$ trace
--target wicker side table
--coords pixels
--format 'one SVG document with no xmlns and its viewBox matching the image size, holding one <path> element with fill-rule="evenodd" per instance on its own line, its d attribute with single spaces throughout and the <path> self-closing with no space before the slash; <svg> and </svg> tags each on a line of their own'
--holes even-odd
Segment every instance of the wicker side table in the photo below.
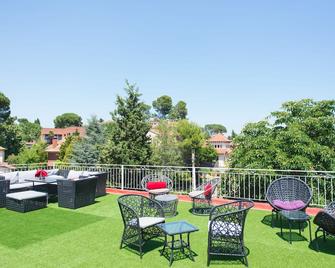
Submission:
<svg viewBox="0 0 335 268">
<path fill-rule="evenodd" d="M 159 195 L 155 197 L 155 200 L 159 202 L 162 206 L 165 214 L 165 217 L 172 217 L 176 215 L 177 213 L 178 196 L 170 194 L 166 194 L 164 195 Z"/>
</svg>

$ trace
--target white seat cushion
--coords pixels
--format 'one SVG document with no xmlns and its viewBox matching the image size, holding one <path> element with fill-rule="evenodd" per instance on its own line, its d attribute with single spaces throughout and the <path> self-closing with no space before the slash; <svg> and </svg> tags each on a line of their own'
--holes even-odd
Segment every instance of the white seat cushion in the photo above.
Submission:
<svg viewBox="0 0 335 268">
<path fill-rule="evenodd" d="M 159 223 L 163 223 L 165 220 L 165 218 L 157 217 L 140 217 L 139 220 L 139 224 L 140 228 L 144 229 L 145 228 L 155 225 Z M 134 219 L 130 221 L 130 225 L 136 225 L 136 219 Z"/>
<path fill-rule="evenodd" d="M 189 196 L 192 198 L 196 197 L 204 193 L 204 191 L 193 191 L 189 193 Z"/>
<path fill-rule="evenodd" d="M 212 225 L 212 234 L 215 236 L 229 236 L 231 237 L 240 236 L 242 229 L 241 225 L 237 224 L 237 223 L 221 221 L 214 221 Z M 208 228 L 210 228 L 210 224 L 211 222 L 209 220 L 208 224 Z"/>
<path fill-rule="evenodd" d="M 158 189 L 150 190 L 148 192 L 152 194 L 161 194 L 168 193 L 170 190 L 167 188 L 162 188 Z"/>
<path fill-rule="evenodd" d="M 46 197 L 47 195 L 47 193 L 40 192 L 34 191 L 25 191 L 21 192 L 8 194 L 5 196 L 8 198 L 19 200 L 24 200 L 36 198 L 41 197 Z"/>
<path fill-rule="evenodd" d="M 21 183 L 11 184 L 10 186 L 10 190 L 16 190 L 21 189 L 28 188 L 33 186 L 33 183 L 31 182 L 24 182 L 26 183 Z"/>
</svg>

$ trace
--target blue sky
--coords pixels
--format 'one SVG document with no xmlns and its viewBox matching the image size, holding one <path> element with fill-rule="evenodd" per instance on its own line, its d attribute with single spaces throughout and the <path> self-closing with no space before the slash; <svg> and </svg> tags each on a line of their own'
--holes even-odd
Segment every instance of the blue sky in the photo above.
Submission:
<svg viewBox="0 0 335 268">
<path fill-rule="evenodd" d="M 144 1 L 27 1 L 1 0 L 0 8 L 0 88 L 12 101 L 12 114 L 30 119 L 40 118 L 43 126 L 52 126 L 54 117 L 64 112 L 76 112 L 86 119 L 93 114 L 108 120 L 115 106 L 115 96 L 122 93 L 125 79 L 137 83 L 145 101 L 149 103 L 160 95 L 166 94 L 172 96 L 175 101 L 184 100 L 188 105 L 190 119 L 202 125 L 209 123 L 222 123 L 229 129 L 240 130 L 245 123 L 262 119 L 272 111 L 277 110 L 284 101 L 304 98 L 335 99 L 335 1 L 282 0 L 278 1 L 226 1 L 222 0 L 200 1 Z"/>
</svg>

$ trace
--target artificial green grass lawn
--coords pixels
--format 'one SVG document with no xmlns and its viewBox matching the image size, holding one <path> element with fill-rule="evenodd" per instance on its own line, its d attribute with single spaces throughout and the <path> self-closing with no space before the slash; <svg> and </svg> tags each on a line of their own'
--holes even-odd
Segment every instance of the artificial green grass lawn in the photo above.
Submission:
<svg viewBox="0 0 335 268">
<path fill-rule="evenodd" d="M 163 243 L 158 239 L 147 242 L 142 261 L 137 253 L 127 248 L 119 249 L 123 225 L 117 202 L 117 196 L 109 195 L 98 199 L 96 204 L 73 211 L 66 209 L 58 208 L 57 204 L 49 204 L 48 208 L 23 214 L 0 208 L 0 267 L 121 267 L 125 268 L 138 267 L 168 267 L 168 260 L 159 254 Z M 279 236 L 280 229 L 269 227 L 269 212 L 263 211 L 251 210 L 248 216 L 246 225 L 245 242 L 250 252 L 248 259 L 250 267 L 335 267 L 335 240 L 328 239 L 326 244 L 320 238 L 320 253 L 314 251 L 314 242 L 310 247 L 308 241 L 297 235 L 292 235 L 295 240 L 292 245 Z M 194 262 L 187 258 L 175 261 L 171 267 L 205 267 L 207 258 L 206 254 L 207 246 L 207 225 L 208 217 L 192 215 L 189 211 L 191 203 L 180 202 L 178 206 L 179 215 L 166 221 L 171 221 L 184 219 L 197 226 L 201 230 L 191 234 L 191 246 L 196 255 Z M 236 267 L 245 267 L 238 258 L 226 260 L 221 258 L 211 262 L 211 267 L 227 266 Z M 303 233 L 304 237 L 309 238 L 307 227 Z"/>
</svg>

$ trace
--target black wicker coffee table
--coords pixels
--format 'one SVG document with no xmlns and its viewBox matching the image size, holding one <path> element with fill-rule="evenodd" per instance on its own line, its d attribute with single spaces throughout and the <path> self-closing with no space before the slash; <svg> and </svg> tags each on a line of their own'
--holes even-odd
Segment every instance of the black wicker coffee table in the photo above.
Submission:
<svg viewBox="0 0 335 268">
<path fill-rule="evenodd" d="M 178 197 L 175 195 L 170 194 L 167 194 L 163 195 L 159 195 L 155 197 L 155 200 L 159 202 L 162 206 L 165 214 L 165 217 L 172 217 L 176 215 L 177 211 Z"/>
<path fill-rule="evenodd" d="M 174 256 L 174 252 L 175 250 L 179 250 L 184 254 L 186 254 L 184 249 L 186 248 L 188 251 L 188 256 L 193 262 L 194 260 L 193 255 L 190 246 L 190 233 L 200 230 L 198 228 L 189 223 L 185 221 L 175 221 L 177 222 L 173 222 L 158 224 L 157 226 L 164 232 L 165 236 L 165 240 L 163 248 L 161 252 L 161 256 L 163 255 L 166 249 L 170 249 L 170 259 L 169 264 L 171 267 L 173 260 Z M 185 241 L 182 236 L 183 234 L 187 234 L 187 240 Z M 172 241 L 168 241 L 168 236 L 172 237 Z M 175 239 L 175 235 L 179 235 L 179 239 Z"/>
<path fill-rule="evenodd" d="M 301 224 L 307 222 L 309 229 L 310 242 L 311 240 L 312 242 L 311 231 L 310 216 L 303 211 L 291 211 L 283 210 L 279 212 L 280 216 L 281 230 L 281 235 L 283 238 L 283 234 L 282 227 L 283 226 L 282 221 L 283 218 L 287 219 L 289 226 L 289 241 L 291 245 L 292 243 L 292 223 L 294 222 L 298 222 L 299 224 L 299 234 L 301 235 Z"/>
</svg>

